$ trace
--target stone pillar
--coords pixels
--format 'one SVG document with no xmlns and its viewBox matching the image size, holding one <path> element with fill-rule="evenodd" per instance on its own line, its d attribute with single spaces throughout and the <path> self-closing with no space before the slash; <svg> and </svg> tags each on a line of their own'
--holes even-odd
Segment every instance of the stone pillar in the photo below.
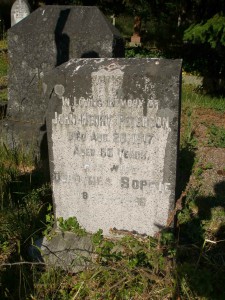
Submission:
<svg viewBox="0 0 225 300">
<path fill-rule="evenodd" d="M 134 44 L 140 45 L 141 41 L 141 35 L 140 37 L 141 27 L 141 17 L 139 16 L 135 16 L 134 21 L 134 32 L 131 38 L 131 43 Z"/>
</svg>

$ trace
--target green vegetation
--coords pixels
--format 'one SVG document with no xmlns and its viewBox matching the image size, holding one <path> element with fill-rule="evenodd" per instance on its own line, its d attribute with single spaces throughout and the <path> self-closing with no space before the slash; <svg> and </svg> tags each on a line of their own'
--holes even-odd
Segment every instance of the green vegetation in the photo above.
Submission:
<svg viewBox="0 0 225 300">
<path fill-rule="evenodd" d="M 8 61 L 7 56 L 5 53 L 1 53 L 0 58 L 0 74 L 1 78 L 3 76 L 7 76 Z"/>
<path fill-rule="evenodd" d="M 11 268 L 7 266 L 3 266 L 4 263 L 15 262 L 19 262 L 23 260 L 27 260 L 27 249 L 32 243 L 41 233 L 44 228 L 42 220 L 45 218 L 47 204 L 51 199 L 51 195 L 50 186 L 43 182 L 43 176 L 36 168 L 34 171 L 34 163 L 31 159 L 30 153 L 24 153 L 23 149 L 17 149 L 11 150 L 1 143 L 0 150 L 0 194 L 1 198 L 0 217 L 0 273 L 1 283 L 3 288 L 0 295 L 0 299 L 19 299 L 24 291 L 20 284 L 21 281 L 25 280 L 25 282 L 30 280 L 32 265 L 30 267 L 24 266 Z"/>
<path fill-rule="evenodd" d="M 225 128 L 214 126 L 216 125 L 211 125 L 210 127 L 209 125 L 208 131 L 209 137 L 208 144 L 211 146 L 225 148 Z"/>
<path fill-rule="evenodd" d="M 4 90 L 0 90 L 0 103 L 3 102 L 7 101 L 8 94 L 7 93 L 7 89 L 2 89 Z"/>
<path fill-rule="evenodd" d="M 0 49 L 2 50 L 3 49 L 7 49 L 8 45 L 7 47 L 7 39 L 5 38 L 3 39 L 1 39 L 0 42 Z"/>
<path fill-rule="evenodd" d="M 131 236 L 126 236 L 119 240 L 108 240 L 103 238 L 101 229 L 93 236 L 93 241 L 95 246 L 96 260 L 95 266 L 79 274 L 72 276 L 65 273 L 61 274 L 55 286 L 55 279 L 57 272 L 52 270 L 47 274 L 52 274 L 53 280 L 46 280 L 47 273 L 44 273 L 36 284 L 36 288 L 33 295 L 34 299 L 48 299 L 49 296 L 52 299 L 130 299 L 139 295 L 145 296 L 152 296 L 152 299 L 158 299 L 163 296 L 172 294 L 173 284 L 172 279 L 166 271 L 169 260 L 171 264 L 174 254 L 170 252 L 166 259 L 162 249 L 157 251 L 157 240 L 152 238 L 138 239 Z M 40 284 L 42 281 L 42 289 L 37 289 Z M 51 289 L 51 285 L 54 285 L 54 290 Z"/>
<path fill-rule="evenodd" d="M 8 62 L 8 58 L 7 54 L 5 50 L 7 49 L 7 44 L 6 40 L 1 40 L 0 43 L 0 77 L 8 75 L 7 74 Z"/>
<path fill-rule="evenodd" d="M 61 230 L 64 231 L 70 231 L 74 233 L 79 236 L 83 236 L 87 234 L 87 233 L 79 224 L 76 218 L 77 217 L 71 217 L 66 220 L 65 220 L 61 217 L 56 221 L 58 221 L 58 225 Z"/>
<path fill-rule="evenodd" d="M 213 168 L 213 163 L 209 162 L 208 162 L 204 165 L 203 169 L 206 170 L 214 169 Z"/>
<path fill-rule="evenodd" d="M 55 221 L 52 211 L 51 186 L 44 180 L 44 175 L 35 164 L 32 151 L 28 153 L 21 148 L 10 149 L 7 145 L 1 143 L 0 148 L 0 280 L 1 284 L 0 299 L 27 299 L 40 300 L 56 299 L 60 300 L 79 299 L 135 299 L 178 299 L 221 300 L 225 299 L 223 284 L 225 273 L 225 259 L 224 248 L 225 224 L 224 183 L 221 179 L 214 183 L 214 194 L 203 194 L 201 188 L 205 187 L 204 179 L 207 172 L 213 172 L 214 177 L 218 169 L 212 159 L 201 164 L 197 151 L 200 146 L 199 140 L 200 136 L 196 134 L 196 124 L 204 124 L 207 130 L 203 145 L 219 148 L 225 147 L 225 130 L 217 124 L 206 124 L 199 119 L 198 110 L 202 109 L 209 110 L 215 114 L 224 117 L 225 107 L 225 99 L 221 97 L 209 96 L 203 87 L 199 87 L 184 84 L 182 88 L 182 115 L 179 160 L 178 196 L 180 205 L 175 212 L 175 230 L 167 229 L 156 237 L 143 237 L 136 235 L 127 235 L 111 239 L 103 238 L 101 229 L 93 235 L 94 253 L 94 264 L 86 270 L 77 274 L 73 274 L 41 264 L 34 264 L 28 255 L 28 248 L 35 240 L 44 235 L 51 237 L 51 232 Z M 127 48 L 125 57 L 166 57 L 169 53 L 159 48 L 154 49 L 138 48 Z M 4 86 L 0 91 L 0 100 L 6 100 L 7 96 L 6 92 L 7 58 L 4 51 L 0 53 L 0 86 Z M 62 231 L 72 231 L 81 236 L 87 234 L 74 217 L 67 220 L 59 218 L 58 224 Z M 128 37 L 132 29 L 131 17 L 127 27 L 124 31 Z M 123 27 L 128 19 L 124 18 L 124 22 L 118 20 L 118 26 Z M 0 49 L 6 47 L 4 40 L 0 45 Z M 225 165 L 221 165 L 222 171 Z"/>
<path fill-rule="evenodd" d="M 216 101 L 195 91 L 189 87 L 184 87 L 184 93 L 182 115 L 181 142 L 179 158 L 180 174 L 179 180 L 180 190 L 185 191 L 181 202 L 181 206 L 177 211 L 177 221 L 175 231 L 166 230 L 156 237 L 145 237 L 130 235 L 109 239 L 103 238 L 101 229 L 93 236 L 93 240 L 95 257 L 94 262 L 87 270 L 77 274 L 72 274 L 62 270 L 33 264 L 28 255 L 27 247 L 43 234 L 47 235 L 51 232 L 54 222 L 52 211 L 50 186 L 43 183 L 43 176 L 32 160 L 32 151 L 26 154 L 23 149 L 9 150 L 3 143 L 0 149 L 0 191 L 1 197 L 0 220 L 0 273 L 2 285 L 1 299 L 133 299 L 201 299 L 224 299 L 223 279 L 225 275 L 224 253 L 225 213 L 223 190 L 223 182 L 215 184 L 215 195 L 203 195 L 200 188 L 203 183 L 205 172 L 214 170 L 214 165 L 210 160 L 201 165 L 196 153 L 199 139 L 195 136 L 196 124 L 196 108 L 205 107 L 220 115 L 225 110 L 222 101 L 219 105 Z M 209 125 L 207 135 L 212 147 L 223 147 L 223 139 L 224 131 L 220 127 Z M 59 218 L 58 223 L 61 230 L 74 232 L 79 235 L 86 235 L 85 230 L 80 227 L 75 217 L 67 220 Z"/>
<path fill-rule="evenodd" d="M 123 32 L 123 36 L 128 42 L 133 32 L 133 17 L 128 15 L 129 16 L 123 15 L 117 18 L 116 19 L 116 24 L 115 24 L 117 29 L 121 32 Z"/>
<path fill-rule="evenodd" d="M 125 51 L 125 57 L 128 58 L 134 58 L 132 57 L 140 58 L 144 58 L 148 57 L 150 58 L 163 57 L 163 53 L 159 50 L 155 49 L 150 49 L 139 47 L 131 48 L 127 47 Z"/>
<path fill-rule="evenodd" d="M 115 24 L 122 34 L 128 46 L 131 37 L 134 32 L 134 19 L 140 18 L 140 32 L 142 45 L 137 54 L 135 49 L 128 49 L 127 54 L 128 57 L 133 56 L 132 52 L 134 52 L 142 58 L 145 52 L 154 52 L 157 57 L 162 55 L 169 58 L 183 58 L 184 71 L 200 74 L 207 80 L 203 81 L 204 90 L 215 95 L 225 95 L 224 83 L 225 79 L 225 69 L 224 54 L 225 40 L 224 36 L 225 26 L 225 4 L 224 0 L 209 0 L 175 1 L 169 0 L 165 2 L 157 0 L 158 1 L 139 0 L 137 1 L 131 0 L 44 0 L 40 1 L 36 0 L 28 0 L 30 6 L 34 9 L 42 5 L 52 5 L 56 4 L 63 5 L 93 5 L 98 6 L 107 16 L 111 21 L 113 15 L 115 18 Z M 8 1 L 4 0 L 0 5 L 0 38 L 5 37 L 6 31 L 10 26 L 10 10 L 13 0 Z M 6 46 L 0 44 L 0 48 Z M 5 93 L 1 98 L 5 99 Z"/>
<path fill-rule="evenodd" d="M 222 45 L 225 46 L 225 40 L 224 36 L 225 32 L 225 17 L 221 15 L 217 14 L 212 17 L 212 18 L 208 19 L 205 23 L 195 24 L 192 25 L 185 31 L 184 36 L 184 40 L 193 41 L 191 42 L 198 43 L 209 43 L 213 49 L 214 48 L 218 47 L 218 45 Z"/>
<path fill-rule="evenodd" d="M 194 87 L 191 85 L 183 85 L 182 90 L 182 96 L 183 106 L 186 107 L 192 107 L 192 109 L 199 108 L 207 108 L 216 110 L 221 112 L 225 112 L 225 99 L 222 97 L 215 97 L 208 95 L 204 93 L 204 89 L 201 87 Z"/>
<path fill-rule="evenodd" d="M 0 76 L 3 77 L 1 76 L 6 76 L 7 74 L 7 68 L 8 66 L 6 53 L 5 55 L 4 53 L 0 55 Z"/>
</svg>

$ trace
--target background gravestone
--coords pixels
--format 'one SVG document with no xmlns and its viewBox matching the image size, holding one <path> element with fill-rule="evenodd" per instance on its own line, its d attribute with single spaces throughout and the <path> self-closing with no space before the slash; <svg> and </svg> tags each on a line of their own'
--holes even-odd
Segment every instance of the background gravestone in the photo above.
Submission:
<svg viewBox="0 0 225 300">
<path fill-rule="evenodd" d="M 12 26 L 19 22 L 29 15 L 30 13 L 30 7 L 27 1 L 25 0 L 16 0 L 13 5 L 11 11 L 11 26 Z"/>
<path fill-rule="evenodd" d="M 31 145 L 33 140 L 36 145 L 42 144 L 42 136 L 45 132 L 45 118 L 46 102 L 41 98 L 42 88 L 41 79 L 46 72 L 56 67 L 72 58 L 87 57 L 119 57 L 124 55 L 124 48 L 123 41 L 119 33 L 96 7 L 62 6 L 51 6 L 40 7 L 26 18 L 11 28 L 8 32 L 8 44 L 10 64 L 9 67 L 8 103 L 7 114 L 8 120 L 4 122 L 4 127 L 9 144 L 12 139 L 17 140 L 21 139 L 23 143 Z"/>
<path fill-rule="evenodd" d="M 45 96 L 49 101 L 47 123 L 51 178 L 53 190 L 54 206 L 56 218 L 61 217 L 65 219 L 75 215 L 80 223 L 87 231 L 94 232 L 101 228 L 105 235 L 109 235 L 111 229 L 134 231 L 143 234 L 154 234 L 166 225 L 170 211 L 174 208 L 178 138 L 179 134 L 180 102 L 180 84 L 181 60 L 151 59 L 83 59 L 81 60 L 72 60 L 49 73 L 44 79 Z"/>
</svg>

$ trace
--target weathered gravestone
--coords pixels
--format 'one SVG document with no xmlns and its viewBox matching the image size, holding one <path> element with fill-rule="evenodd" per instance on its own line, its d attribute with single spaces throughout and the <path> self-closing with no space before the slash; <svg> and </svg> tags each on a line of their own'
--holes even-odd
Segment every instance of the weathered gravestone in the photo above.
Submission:
<svg viewBox="0 0 225 300">
<path fill-rule="evenodd" d="M 46 97 L 49 101 L 47 124 L 51 177 L 53 190 L 54 204 L 56 218 L 61 217 L 65 219 L 71 216 L 76 216 L 79 222 L 87 231 L 94 232 L 101 227 L 105 235 L 110 235 L 110 229 L 134 231 L 143 234 L 154 234 L 166 225 L 170 211 L 174 208 L 177 153 L 179 129 L 180 105 L 180 84 L 181 60 L 151 59 L 81 59 L 72 60 L 49 73 L 44 79 L 43 85 Z"/>
<path fill-rule="evenodd" d="M 30 7 L 27 1 L 25 0 L 16 0 L 13 5 L 11 11 L 11 26 L 12 26 L 19 22 L 29 15 L 30 13 Z"/>
<path fill-rule="evenodd" d="M 96 7 L 62 6 L 51 6 L 40 7 L 26 18 L 11 28 L 8 32 L 8 44 L 10 64 L 9 67 L 9 97 L 7 114 L 8 119 L 4 127 L 7 132 L 9 143 L 11 137 L 18 140 L 21 139 L 23 143 L 31 145 L 32 141 L 41 143 L 42 135 L 45 131 L 45 120 L 46 102 L 41 98 L 42 88 L 41 79 L 46 72 L 67 61 L 71 58 L 90 57 L 120 57 L 124 55 L 124 48 L 123 41 L 119 33 Z"/>
</svg>

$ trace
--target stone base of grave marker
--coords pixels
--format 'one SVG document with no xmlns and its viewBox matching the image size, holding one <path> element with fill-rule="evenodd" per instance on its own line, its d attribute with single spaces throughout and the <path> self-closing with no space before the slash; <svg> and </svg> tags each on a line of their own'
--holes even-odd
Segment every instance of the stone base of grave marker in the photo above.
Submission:
<svg viewBox="0 0 225 300">
<path fill-rule="evenodd" d="M 131 42 L 129 42 L 129 46 L 132 47 L 141 47 L 142 46 L 141 39 L 139 36 L 132 36 L 131 38 Z"/>
<path fill-rule="evenodd" d="M 168 217 L 174 208 L 176 180 L 176 171 L 180 110 L 181 60 L 151 59 L 81 59 L 72 60 L 49 73 L 44 79 L 45 96 L 49 101 L 47 123 L 51 177 L 53 192 L 55 216 L 65 218 L 76 216 L 80 224 L 89 232 L 94 232 L 101 228 L 105 235 L 110 235 L 112 230 L 132 231 L 142 234 L 153 235 L 166 226 Z"/>
<path fill-rule="evenodd" d="M 93 263 L 93 248 L 92 237 L 89 235 L 79 236 L 71 232 L 64 232 L 54 232 L 50 240 L 45 237 L 36 241 L 34 246 L 33 244 L 29 249 L 29 253 L 32 258 L 37 261 L 45 262 L 47 267 L 58 267 L 68 272 L 76 273 L 84 270 L 88 267 Z"/>
</svg>

